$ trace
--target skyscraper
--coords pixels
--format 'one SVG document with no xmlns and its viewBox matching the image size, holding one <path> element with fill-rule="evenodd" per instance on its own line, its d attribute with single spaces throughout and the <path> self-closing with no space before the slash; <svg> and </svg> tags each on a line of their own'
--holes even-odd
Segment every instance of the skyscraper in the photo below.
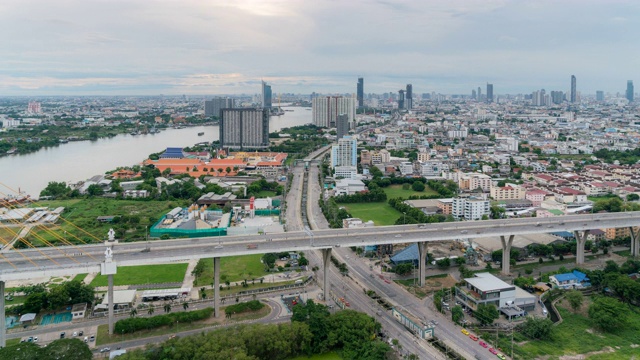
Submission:
<svg viewBox="0 0 640 360">
<path fill-rule="evenodd" d="M 209 101 L 205 101 L 205 116 L 214 116 L 220 118 L 221 116 L 221 110 L 227 108 L 234 108 L 234 100 L 230 98 L 226 98 L 216 97 Z"/>
<path fill-rule="evenodd" d="M 596 101 L 604 101 L 604 92 L 602 91 L 596 91 Z"/>
<path fill-rule="evenodd" d="M 412 84 L 407 84 L 406 87 L 406 92 L 405 107 L 407 110 L 411 110 L 413 107 L 413 102 L 412 104 L 413 99 L 412 94 Z"/>
<path fill-rule="evenodd" d="M 472 99 L 476 99 L 477 98 L 477 94 L 475 89 L 473 89 L 471 93 L 471 97 Z"/>
<path fill-rule="evenodd" d="M 575 103 L 577 98 L 576 89 L 576 79 L 575 75 L 572 75 L 571 78 L 571 82 L 570 101 L 571 103 Z"/>
<path fill-rule="evenodd" d="M 482 100 L 482 96 L 481 87 L 478 87 L 477 90 L 477 97 L 478 101 L 481 101 Z"/>
<path fill-rule="evenodd" d="M 486 92 L 487 102 L 489 103 L 493 102 L 494 98 L 493 97 L 493 84 L 491 84 L 487 83 L 486 88 L 487 89 Z"/>
<path fill-rule="evenodd" d="M 262 107 L 268 109 L 272 107 L 272 93 L 271 86 L 266 83 L 266 82 L 262 81 Z"/>
<path fill-rule="evenodd" d="M 363 78 L 361 77 L 358 78 L 357 89 L 357 99 L 358 105 L 357 103 L 358 108 L 363 108 L 364 95 L 364 91 Z"/>
<path fill-rule="evenodd" d="M 561 104 L 563 101 L 564 95 L 562 91 L 551 91 L 551 100 L 553 103 L 554 104 Z"/>
<path fill-rule="evenodd" d="M 221 109 L 222 116 L 219 127 L 220 148 L 239 148 L 243 149 L 252 148 L 265 148 L 269 146 L 269 110 L 265 108 L 236 108 L 232 109 Z"/>
<path fill-rule="evenodd" d="M 347 115 L 349 123 L 355 119 L 355 107 L 356 102 L 353 97 L 331 96 L 326 96 L 324 97 L 317 97 L 312 100 L 312 116 L 314 125 L 322 127 L 336 127 L 336 123 L 338 115 L 343 114 Z"/>
<path fill-rule="evenodd" d="M 629 102 L 633 102 L 634 98 L 634 89 L 633 82 L 632 80 L 628 80 L 627 82 L 626 97 Z"/>
<path fill-rule="evenodd" d="M 398 109 L 404 109 L 405 107 L 405 91 L 403 90 L 399 90 L 398 93 Z"/>
<path fill-rule="evenodd" d="M 340 139 L 347 135 L 348 135 L 349 129 L 350 128 L 349 124 L 350 124 L 348 115 L 344 114 L 339 114 L 336 121 L 336 125 L 337 139 Z"/>
</svg>

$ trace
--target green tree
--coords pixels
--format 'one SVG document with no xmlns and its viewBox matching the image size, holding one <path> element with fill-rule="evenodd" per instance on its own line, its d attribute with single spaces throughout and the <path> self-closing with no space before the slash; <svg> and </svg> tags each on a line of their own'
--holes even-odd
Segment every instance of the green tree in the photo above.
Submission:
<svg viewBox="0 0 640 360">
<path fill-rule="evenodd" d="M 155 310 L 156 309 L 152 306 L 150 306 L 147 311 L 147 314 L 150 316 L 154 314 Z"/>
<path fill-rule="evenodd" d="M 537 340 L 541 340 L 550 339 L 553 327 L 553 322 L 549 319 L 545 318 L 541 318 L 527 317 L 524 323 L 518 326 L 521 332 L 526 336 L 531 339 Z"/>
<path fill-rule="evenodd" d="M 186 311 L 189 307 L 189 303 L 185 301 L 182 304 L 183 310 L 185 310 Z"/>
<path fill-rule="evenodd" d="M 48 308 L 48 298 L 46 292 L 35 292 L 28 295 L 24 303 L 24 312 L 30 312 L 37 313 L 43 309 Z"/>
<path fill-rule="evenodd" d="M 40 197 L 46 196 L 50 196 L 54 198 L 61 198 L 69 196 L 71 192 L 71 188 L 67 186 L 65 182 L 49 182 L 47 186 L 40 192 Z"/>
<path fill-rule="evenodd" d="M 495 305 L 491 304 L 479 304 L 476 311 L 474 312 L 474 316 L 477 318 L 481 325 L 489 325 L 499 318 L 499 312 Z"/>
<path fill-rule="evenodd" d="M 627 201 L 636 201 L 640 199 L 640 195 L 639 195 L 635 193 L 631 193 L 626 196 Z"/>
<path fill-rule="evenodd" d="M 165 304 L 164 304 L 163 308 L 166 314 L 167 313 L 171 312 L 171 304 L 167 303 Z"/>
<path fill-rule="evenodd" d="M 100 186 L 96 184 L 91 184 L 87 189 L 87 194 L 91 196 L 99 196 L 103 195 L 104 192 Z"/>
<path fill-rule="evenodd" d="M 574 312 L 581 307 L 584 300 L 584 297 L 582 293 L 576 290 L 569 290 L 565 296 L 571 308 L 572 308 Z"/>
<path fill-rule="evenodd" d="M 460 324 L 464 316 L 464 313 L 461 306 L 458 305 L 451 308 L 452 319 L 456 324 Z"/>
<path fill-rule="evenodd" d="M 40 359 L 54 359 L 77 360 L 89 360 L 93 358 L 93 355 L 87 344 L 77 338 L 67 338 L 63 339 L 59 339 L 52 342 L 41 350 L 43 355 Z"/>
<path fill-rule="evenodd" d="M 421 192 L 425 190 L 425 184 L 420 181 L 416 181 L 412 183 L 412 188 L 414 191 Z"/>
<path fill-rule="evenodd" d="M 628 307 L 617 299 L 609 297 L 600 296 L 595 298 L 594 298 L 592 303 L 589 307 L 588 314 L 594 325 L 606 332 L 612 332 L 618 329 L 624 328 L 627 322 L 629 311 Z"/>
<path fill-rule="evenodd" d="M 412 264 L 410 263 L 404 263 L 396 266 L 395 269 L 396 274 L 401 275 L 406 275 L 412 272 L 414 268 Z"/>
</svg>

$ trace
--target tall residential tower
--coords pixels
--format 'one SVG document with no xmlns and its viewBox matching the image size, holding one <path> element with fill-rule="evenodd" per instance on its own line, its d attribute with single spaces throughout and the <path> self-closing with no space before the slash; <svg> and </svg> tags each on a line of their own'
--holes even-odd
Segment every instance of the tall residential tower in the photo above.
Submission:
<svg viewBox="0 0 640 360">
<path fill-rule="evenodd" d="M 239 148 L 243 149 L 254 148 L 267 148 L 269 145 L 269 110 L 265 108 L 235 108 L 231 109 L 221 109 L 222 116 L 219 127 L 220 148 Z"/>
<path fill-rule="evenodd" d="M 634 98 L 634 88 L 632 79 L 627 81 L 626 96 L 627 100 L 629 100 L 629 102 L 633 102 Z"/>
<path fill-rule="evenodd" d="M 363 108 L 364 104 L 363 105 L 364 99 L 364 91 L 363 78 L 359 76 L 357 86 L 357 99 L 358 105 L 357 103 L 358 108 Z"/>
<path fill-rule="evenodd" d="M 575 75 L 572 75 L 571 78 L 571 84 L 570 97 L 570 101 L 571 103 L 575 103 L 577 98 L 576 89 L 576 79 Z"/>
<path fill-rule="evenodd" d="M 272 106 L 272 93 L 271 86 L 266 83 L 266 82 L 262 81 L 262 107 L 265 108 L 270 109 Z"/>
</svg>

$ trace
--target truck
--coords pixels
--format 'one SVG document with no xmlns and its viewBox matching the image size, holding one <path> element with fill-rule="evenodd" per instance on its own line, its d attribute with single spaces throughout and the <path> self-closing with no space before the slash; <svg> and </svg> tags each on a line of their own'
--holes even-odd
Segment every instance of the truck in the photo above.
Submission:
<svg viewBox="0 0 640 360">
<path fill-rule="evenodd" d="M 255 244 L 248 244 L 247 247 L 247 249 L 255 249 L 259 247 Z"/>
</svg>

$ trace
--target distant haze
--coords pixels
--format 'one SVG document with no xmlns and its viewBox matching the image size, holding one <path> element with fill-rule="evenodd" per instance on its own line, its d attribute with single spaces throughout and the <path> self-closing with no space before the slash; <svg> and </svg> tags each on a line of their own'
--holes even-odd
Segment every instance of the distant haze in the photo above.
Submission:
<svg viewBox="0 0 640 360">
<path fill-rule="evenodd" d="M 464 1 L 390 0 L 369 1 L 349 0 L 173 0 L 157 1 L 145 0 L 107 1 L 85 0 L 5 0 L 0 3 L 0 95 L 59 95 L 214 94 L 259 93 L 261 78 L 272 84 L 274 92 L 309 93 L 354 93 L 358 76 L 364 77 L 365 93 L 395 91 L 412 82 L 415 94 L 430 92 L 466 94 L 487 82 L 494 83 L 494 93 L 527 93 L 537 89 L 569 91 L 571 74 L 577 76 L 577 89 L 584 94 L 594 94 L 596 90 L 624 93 L 627 80 L 634 78 L 640 67 L 640 1 L 544 1 L 468 0 Z"/>
</svg>

